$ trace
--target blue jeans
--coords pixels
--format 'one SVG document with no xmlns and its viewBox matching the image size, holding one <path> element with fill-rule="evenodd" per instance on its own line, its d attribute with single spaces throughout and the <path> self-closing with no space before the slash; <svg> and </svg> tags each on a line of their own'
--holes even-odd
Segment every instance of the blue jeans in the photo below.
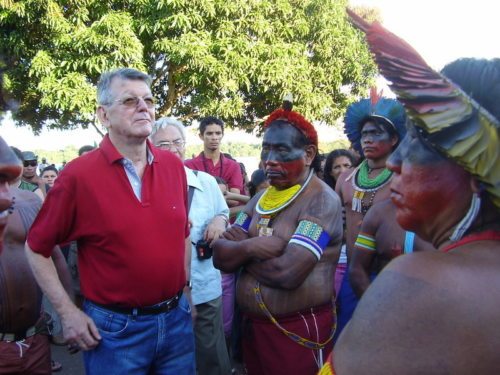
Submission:
<svg viewBox="0 0 500 375">
<path fill-rule="evenodd" d="M 83 309 L 88 316 L 92 318 L 99 330 L 102 339 L 96 348 L 90 351 L 84 352 L 84 358 L 85 370 L 87 375 L 97 374 L 116 375 L 126 374 L 130 375 L 149 374 L 195 375 L 195 366 L 194 339 L 190 308 L 186 298 L 181 296 L 178 307 L 169 312 L 155 315 L 129 315 L 117 313 L 98 306 L 89 301 L 85 301 Z"/>
</svg>

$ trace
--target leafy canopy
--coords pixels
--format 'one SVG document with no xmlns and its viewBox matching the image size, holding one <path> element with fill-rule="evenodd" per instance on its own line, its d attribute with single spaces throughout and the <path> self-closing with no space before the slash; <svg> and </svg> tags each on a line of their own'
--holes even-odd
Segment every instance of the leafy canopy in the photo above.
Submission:
<svg viewBox="0 0 500 375">
<path fill-rule="evenodd" d="M 117 67 L 128 66 L 148 72 L 153 78 L 153 92 L 159 102 L 157 116 L 176 116 L 189 123 L 200 116 L 213 115 L 223 118 L 229 126 L 251 129 L 280 104 L 282 97 L 289 92 L 293 94 L 296 108 L 309 119 L 332 123 L 343 114 L 346 107 L 355 97 L 364 94 L 375 73 L 375 69 L 366 46 L 358 34 L 347 22 L 345 12 L 346 0 L 88 0 L 0 0 L 0 36 L 2 43 L 0 54 L 4 55 L 6 72 L 4 83 L 8 98 L 17 100 L 18 107 L 12 118 L 20 125 L 30 125 L 36 133 L 43 127 L 66 129 L 95 124 L 95 87 L 101 72 Z"/>
</svg>

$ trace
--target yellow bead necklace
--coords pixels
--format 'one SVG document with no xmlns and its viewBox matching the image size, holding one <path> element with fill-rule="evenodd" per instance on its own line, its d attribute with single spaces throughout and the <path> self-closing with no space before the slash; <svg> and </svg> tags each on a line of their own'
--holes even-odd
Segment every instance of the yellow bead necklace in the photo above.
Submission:
<svg viewBox="0 0 500 375">
<path fill-rule="evenodd" d="M 293 202 L 297 196 L 301 193 L 311 180 L 313 173 L 312 169 L 303 185 L 297 184 L 293 186 L 283 190 L 277 190 L 274 186 L 270 186 L 262 195 L 258 201 L 256 206 L 256 210 L 258 214 L 265 215 L 269 215 L 277 212 L 283 209 Z"/>
</svg>

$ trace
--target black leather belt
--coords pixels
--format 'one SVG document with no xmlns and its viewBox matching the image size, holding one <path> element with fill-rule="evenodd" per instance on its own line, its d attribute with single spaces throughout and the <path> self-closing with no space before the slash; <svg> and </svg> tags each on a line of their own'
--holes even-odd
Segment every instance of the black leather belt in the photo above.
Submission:
<svg viewBox="0 0 500 375">
<path fill-rule="evenodd" d="M 117 305 L 110 305 L 97 303 L 89 300 L 92 304 L 117 313 L 128 315 L 154 315 L 162 313 L 166 313 L 176 308 L 182 295 L 182 289 L 178 294 L 171 298 L 167 300 L 151 306 L 139 307 L 131 308 L 133 307 L 125 307 Z"/>
<path fill-rule="evenodd" d="M 24 332 L 20 333 L 0 333 L 0 341 L 19 341 L 27 338 L 33 336 L 38 333 L 37 327 L 33 326 L 29 328 Z"/>
</svg>

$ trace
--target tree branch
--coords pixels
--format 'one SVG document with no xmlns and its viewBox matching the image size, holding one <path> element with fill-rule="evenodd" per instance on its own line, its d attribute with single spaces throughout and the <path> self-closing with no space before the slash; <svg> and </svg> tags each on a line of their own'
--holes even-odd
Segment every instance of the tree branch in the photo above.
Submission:
<svg viewBox="0 0 500 375">
<path fill-rule="evenodd" d="M 96 116 L 94 113 L 94 121 L 91 122 L 91 124 L 94 128 L 99 134 L 103 139 L 105 135 L 99 128 L 96 124 Z"/>
</svg>

